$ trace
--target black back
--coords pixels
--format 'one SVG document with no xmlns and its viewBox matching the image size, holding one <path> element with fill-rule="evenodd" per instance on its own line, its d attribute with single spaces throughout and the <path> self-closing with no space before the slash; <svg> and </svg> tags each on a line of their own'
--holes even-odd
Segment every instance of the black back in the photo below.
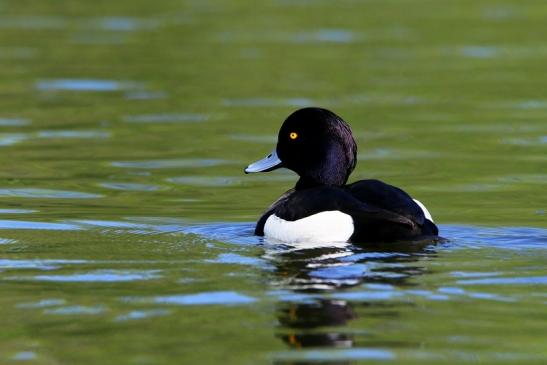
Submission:
<svg viewBox="0 0 547 365">
<path fill-rule="evenodd" d="M 397 213 L 410 219 L 418 225 L 422 225 L 425 220 L 425 216 L 422 210 L 416 202 L 406 192 L 401 189 L 378 180 L 370 179 L 368 180 L 361 180 L 344 187 L 350 194 L 360 201 L 376 207 L 380 207 L 389 211 Z"/>
</svg>

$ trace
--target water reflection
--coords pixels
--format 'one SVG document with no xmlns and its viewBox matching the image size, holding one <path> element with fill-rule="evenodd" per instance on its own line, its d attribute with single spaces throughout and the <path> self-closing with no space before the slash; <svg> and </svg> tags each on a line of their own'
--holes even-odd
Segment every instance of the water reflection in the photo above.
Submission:
<svg viewBox="0 0 547 365">
<path fill-rule="evenodd" d="M 0 118 L 0 126 L 26 126 L 30 124 L 31 124 L 29 120 L 22 118 Z"/>
<path fill-rule="evenodd" d="M 371 284 L 406 285 L 409 278 L 416 275 L 422 274 L 424 269 L 418 265 L 408 265 L 425 256 L 433 256 L 434 252 L 429 241 L 416 242 L 412 245 L 404 244 L 395 244 L 388 247 L 382 246 L 370 246 L 365 249 L 352 245 L 337 247 L 326 247 L 282 250 L 266 252 L 266 256 L 274 261 L 278 276 L 274 285 L 284 288 L 301 291 L 308 291 L 342 289 L 365 283 Z"/>
<path fill-rule="evenodd" d="M 492 58 L 496 57 L 499 53 L 498 48 L 493 46 L 466 46 L 461 49 L 461 54 L 466 57 L 483 59 Z"/>
<path fill-rule="evenodd" d="M 208 116 L 204 114 L 186 113 L 166 113 L 164 114 L 135 115 L 126 116 L 124 119 L 125 122 L 132 123 L 173 123 L 196 122 L 201 122 L 207 120 Z"/>
<path fill-rule="evenodd" d="M 355 33 L 349 30 L 343 29 L 320 29 L 320 30 L 308 32 L 304 32 L 296 34 L 292 37 L 292 41 L 299 43 L 327 42 L 330 43 L 350 43 L 354 41 L 357 37 Z"/>
<path fill-rule="evenodd" d="M 133 82 L 97 79 L 54 79 L 50 80 L 43 80 L 37 81 L 35 85 L 36 89 L 43 91 L 79 91 L 84 92 L 88 91 L 103 92 L 110 92 L 130 89 L 141 88 L 140 84 Z"/>
<path fill-rule="evenodd" d="M 34 198 L 39 199 L 91 199 L 103 197 L 101 195 L 97 194 L 75 191 L 59 190 L 48 189 L 31 188 L 0 188 L 0 197 Z"/>
<path fill-rule="evenodd" d="M 37 137 L 42 138 L 73 138 L 82 139 L 105 138 L 109 138 L 111 135 L 111 133 L 107 131 L 91 130 L 45 130 L 37 132 Z"/>
<path fill-rule="evenodd" d="M 139 30 L 145 30 L 157 28 L 159 26 L 159 22 L 155 20 L 132 18 L 134 17 L 116 16 L 111 16 L 95 19 L 91 22 L 92 28 L 96 28 L 110 31 L 131 32 Z"/>
<path fill-rule="evenodd" d="M 160 99 L 164 99 L 169 95 L 165 92 L 161 91 L 142 91 L 136 90 L 138 91 L 130 91 L 125 94 L 126 99 L 131 100 L 149 100 Z"/>
<path fill-rule="evenodd" d="M 108 189 L 126 191 L 155 191 L 163 189 L 161 186 L 136 183 L 122 182 L 115 182 L 117 183 L 111 182 L 113 183 L 102 183 L 98 185 Z"/>
<path fill-rule="evenodd" d="M 115 318 L 115 321 L 126 321 L 146 319 L 152 317 L 164 316 L 169 315 L 171 311 L 164 309 L 152 309 L 150 310 L 133 310 L 126 314 L 120 315 Z"/>
<path fill-rule="evenodd" d="M 426 272 L 426 268 L 420 264 L 420 260 L 435 256 L 435 250 L 431 241 L 423 241 L 410 244 L 380 245 L 364 248 L 351 245 L 344 245 L 335 247 L 267 249 L 265 256 L 272 261 L 275 267 L 272 285 L 286 295 L 279 295 L 280 300 L 276 307 L 276 315 L 279 323 L 277 336 L 292 349 L 308 348 L 366 350 L 361 360 L 368 358 L 368 351 L 383 351 L 379 347 L 394 344 L 381 343 L 370 338 L 368 329 L 351 330 L 350 322 L 354 321 L 363 312 L 371 313 L 375 317 L 386 316 L 390 318 L 399 315 L 399 308 L 408 306 L 403 303 L 392 302 L 394 298 L 401 297 L 406 294 L 413 295 L 411 279 Z M 302 356 L 302 352 L 291 353 L 287 351 L 278 360 L 284 363 L 291 360 L 298 364 L 318 362 L 314 357 Z M 356 359 L 354 354 L 350 356 L 344 352 L 338 351 L 332 363 L 342 363 Z M 363 348 L 363 337 L 365 337 L 367 347 Z"/>
<path fill-rule="evenodd" d="M 280 326 L 285 329 L 290 329 L 285 333 L 281 333 L 279 336 L 285 343 L 294 348 L 317 347 L 352 347 L 354 339 L 353 335 L 348 333 L 338 332 L 314 333 L 313 331 L 323 327 L 344 326 L 351 320 L 355 318 L 356 314 L 352 306 L 345 301 L 331 300 L 321 300 L 311 303 L 281 303 L 277 309 L 277 316 Z"/>
<path fill-rule="evenodd" d="M 8 134 L 0 134 L 0 147 L 5 146 L 10 146 L 20 142 L 23 141 L 28 138 L 26 134 L 18 133 L 12 133 Z"/>
<path fill-rule="evenodd" d="M 35 353 L 31 351 L 23 351 L 15 354 L 11 359 L 17 361 L 27 361 L 34 360 L 36 357 L 36 353 Z"/>
<path fill-rule="evenodd" d="M 30 277 L 10 277 L 10 279 L 19 280 L 29 280 L 59 282 L 92 282 L 96 283 L 103 282 L 118 282 L 139 281 L 157 279 L 161 276 L 158 275 L 159 270 L 144 270 L 138 271 L 134 270 L 130 271 L 118 270 L 95 270 L 95 271 L 62 275 L 37 275 Z"/>
<path fill-rule="evenodd" d="M 179 159 L 148 160 L 138 161 L 115 161 L 110 164 L 115 167 L 134 169 L 167 169 L 192 168 L 213 167 L 232 164 L 237 162 L 219 159 L 199 159 L 195 158 L 189 159 Z"/>
<path fill-rule="evenodd" d="M 255 98 L 233 99 L 227 99 L 223 100 L 223 105 L 233 107 L 306 107 L 310 105 L 319 104 L 310 99 L 302 97 L 298 97 L 296 98 L 283 99 L 265 98 Z"/>
</svg>

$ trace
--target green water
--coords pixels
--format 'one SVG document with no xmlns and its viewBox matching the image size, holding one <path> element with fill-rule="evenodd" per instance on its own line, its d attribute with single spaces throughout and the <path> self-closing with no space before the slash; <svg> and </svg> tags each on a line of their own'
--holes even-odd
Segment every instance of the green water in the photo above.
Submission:
<svg viewBox="0 0 547 365">
<path fill-rule="evenodd" d="M 351 364 L 355 363 L 444 364 L 478 363 L 541 364 L 547 363 L 547 194 L 547 65 L 547 4 L 540 1 L 216 1 L 0 1 L 0 363 L 57 364 Z M 289 171 L 244 176 L 242 167 L 271 151 L 280 122 L 295 109 L 311 105 L 332 109 L 350 123 L 359 146 L 359 162 L 351 179 L 378 178 L 403 188 L 426 204 L 449 242 L 431 247 L 330 247 L 297 250 L 273 245 L 252 236 L 254 222 L 266 207 L 297 180 Z"/>
</svg>

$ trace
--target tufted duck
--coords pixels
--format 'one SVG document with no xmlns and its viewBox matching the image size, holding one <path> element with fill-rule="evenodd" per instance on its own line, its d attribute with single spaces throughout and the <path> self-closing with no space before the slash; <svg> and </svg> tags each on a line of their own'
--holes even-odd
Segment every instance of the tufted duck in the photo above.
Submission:
<svg viewBox="0 0 547 365">
<path fill-rule="evenodd" d="M 329 110 L 318 108 L 303 108 L 290 115 L 283 124 L 279 132 L 277 146 L 266 158 L 251 164 L 245 169 L 245 173 L 264 172 L 284 167 L 296 172 L 300 177 L 294 188 L 288 191 L 275 201 L 258 221 L 254 234 L 285 242 L 354 242 L 358 243 L 398 241 L 426 236 L 437 236 L 438 230 L 425 206 L 402 190 L 378 180 L 362 180 L 346 185 L 347 179 L 355 167 L 357 147 L 349 126 L 344 120 Z"/>
</svg>

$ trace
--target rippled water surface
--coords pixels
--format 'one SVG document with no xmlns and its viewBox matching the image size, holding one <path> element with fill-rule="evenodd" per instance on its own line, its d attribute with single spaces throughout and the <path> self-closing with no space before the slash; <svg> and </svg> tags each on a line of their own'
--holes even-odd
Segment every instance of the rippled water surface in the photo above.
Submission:
<svg viewBox="0 0 547 365">
<path fill-rule="evenodd" d="M 546 6 L 538 1 L 308 1 L 224 2 L 202 1 L 0 1 L 0 302 L 1 306 L 0 363 L 57 364 L 351 364 L 358 363 L 441 364 L 482 363 L 547 364 L 547 137 Z M 353 245 L 285 246 L 253 237 L 254 221 L 270 203 L 295 183 L 295 175 L 286 171 L 244 176 L 242 167 L 272 150 L 280 123 L 293 110 L 310 104 L 333 109 L 350 122 L 359 146 L 359 163 L 351 179 L 378 178 L 399 186 L 427 204 L 447 241 L 361 247 Z"/>
</svg>

